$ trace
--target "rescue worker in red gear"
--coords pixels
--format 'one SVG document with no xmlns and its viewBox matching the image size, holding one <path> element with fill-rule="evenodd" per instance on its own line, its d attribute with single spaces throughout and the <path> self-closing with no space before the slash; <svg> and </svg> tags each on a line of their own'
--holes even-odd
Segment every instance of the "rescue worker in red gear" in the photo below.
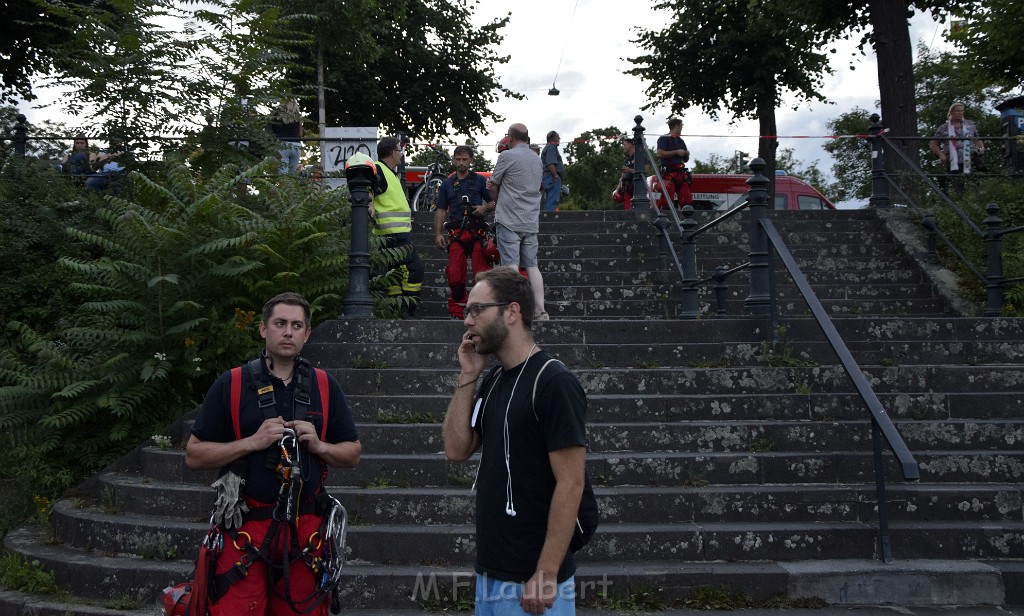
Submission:
<svg viewBox="0 0 1024 616">
<path fill-rule="evenodd" d="M 325 543 L 316 534 L 322 529 L 323 515 L 316 513 L 327 475 L 327 467 L 350 468 L 358 465 L 362 447 L 344 395 L 336 380 L 328 374 L 317 375 L 299 355 L 310 334 L 311 306 L 301 295 L 284 292 L 265 303 L 259 330 L 267 345 L 260 358 L 239 369 L 224 373 L 209 390 L 186 445 L 185 464 L 191 469 L 223 469 L 216 486 L 236 472 L 245 480 L 240 492 L 237 477 L 229 512 L 220 523 L 225 530 L 222 551 L 215 565 L 209 616 L 234 616 L 241 614 L 276 616 L 307 614 L 327 616 L 331 593 L 321 592 L 322 576 L 314 572 Z M 284 489 L 279 466 L 274 469 L 270 463 L 284 447 L 285 434 L 294 434 L 294 492 L 289 495 L 293 513 L 290 520 L 280 507 Z M 254 548 L 266 547 L 266 554 L 256 554 Z M 243 561 L 251 563 L 233 575 Z M 265 543 L 266 536 L 273 527 L 275 534 Z M 219 499 L 214 518 L 216 522 L 221 503 Z M 300 550 L 307 551 L 300 557 L 291 557 Z"/>
<path fill-rule="evenodd" d="M 623 204 L 623 209 L 627 210 L 631 210 L 631 202 L 634 192 L 634 183 L 635 147 L 632 138 L 624 137 L 622 143 L 624 154 L 624 159 L 621 171 L 622 173 L 619 183 L 612 195 L 613 201 Z M 648 164 L 644 160 L 644 173 L 646 174 Z"/>
<path fill-rule="evenodd" d="M 495 201 L 486 186 L 486 180 L 471 170 L 473 150 L 470 146 L 462 145 L 455 148 L 453 158 L 457 170 L 443 182 L 440 188 L 435 211 L 435 244 L 441 250 L 447 250 L 448 258 L 446 275 L 450 291 L 448 299 L 448 312 L 454 319 L 463 320 L 467 293 L 467 258 L 471 260 L 474 275 L 491 269 L 496 261 L 487 255 L 488 227 L 484 215 L 495 208 Z"/>
<path fill-rule="evenodd" d="M 678 118 L 670 118 L 668 122 L 669 134 L 658 137 L 656 154 L 660 162 L 660 171 L 665 184 L 665 192 L 672 201 L 680 208 L 686 205 L 692 205 L 692 196 L 690 188 L 691 179 L 690 174 L 686 167 L 690 154 L 684 141 L 681 137 L 682 120 Z M 664 208 L 666 204 L 662 196 L 657 196 L 656 201 L 659 208 Z"/>
</svg>

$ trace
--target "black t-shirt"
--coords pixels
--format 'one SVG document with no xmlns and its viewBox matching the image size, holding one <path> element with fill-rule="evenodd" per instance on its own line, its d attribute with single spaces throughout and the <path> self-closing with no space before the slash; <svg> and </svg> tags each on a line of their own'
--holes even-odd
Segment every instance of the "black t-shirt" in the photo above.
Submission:
<svg viewBox="0 0 1024 616">
<path fill-rule="evenodd" d="M 440 187 L 435 208 L 449 211 L 449 219 L 460 225 L 464 217 L 462 202 L 462 196 L 468 197 L 468 201 L 471 208 L 493 200 L 491 193 L 486 187 L 486 182 L 485 178 L 471 171 L 466 178 L 460 180 L 455 172 L 444 180 Z M 472 208 L 470 214 L 474 222 L 483 223 L 482 217 L 472 215 Z"/>
<path fill-rule="evenodd" d="M 657 149 L 662 150 L 670 150 L 687 149 L 685 142 L 681 137 L 672 135 L 663 135 L 658 138 L 657 145 Z M 680 156 L 672 156 L 670 157 L 660 159 L 661 165 L 671 168 L 677 168 L 687 162 Z"/>
<path fill-rule="evenodd" d="M 300 121 L 288 122 L 283 122 L 278 119 L 268 124 L 269 129 L 278 139 L 292 139 L 301 138 L 301 129 L 302 125 Z"/>
<path fill-rule="evenodd" d="M 477 485 L 477 571 L 503 581 L 525 582 L 534 574 L 546 535 L 549 511 L 556 482 L 550 465 L 549 452 L 572 446 L 586 446 L 585 419 L 587 404 L 585 393 L 575 375 L 558 361 L 546 365 L 537 386 L 535 404 L 530 404 L 537 375 L 551 356 L 542 350 L 523 364 L 484 380 L 479 391 L 480 398 L 486 398 L 473 427 L 482 436 L 482 454 Z M 559 584 L 574 575 L 576 567 L 572 554 L 568 550 L 557 575 Z M 506 468 L 506 408 L 508 427 L 508 472 Z M 508 508 L 515 509 L 515 517 L 507 513 Z"/>
<path fill-rule="evenodd" d="M 202 441 L 227 442 L 235 440 L 230 407 L 230 371 L 222 374 L 210 388 L 192 429 L 192 434 Z M 275 446 L 248 455 L 248 474 L 245 486 L 245 495 L 267 505 L 276 502 L 281 483 L 272 469 L 267 468 L 267 452 Z M 337 381 L 328 373 L 330 411 L 325 441 L 332 443 L 358 440 L 358 435 L 344 395 Z M 257 431 L 264 420 L 263 410 L 258 407 L 258 397 L 248 371 L 243 367 L 240 404 L 240 424 L 242 437 L 249 437 Z M 264 363 L 260 362 L 265 376 L 273 383 L 277 414 L 286 420 L 293 420 L 295 412 L 294 398 L 297 382 L 294 378 L 286 387 L 280 379 L 271 376 Z M 301 499 L 308 502 L 320 489 L 322 462 L 312 456 L 303 448 L 300 454 L 303 488 Z M 303 409 L 301 418 L 315 424 L 319 435 L 322 424 L 322 416 L 319 412 L 320 398 L 316 377 L 310 367 L 311 385 L 309 415 Z"/>
</svg>

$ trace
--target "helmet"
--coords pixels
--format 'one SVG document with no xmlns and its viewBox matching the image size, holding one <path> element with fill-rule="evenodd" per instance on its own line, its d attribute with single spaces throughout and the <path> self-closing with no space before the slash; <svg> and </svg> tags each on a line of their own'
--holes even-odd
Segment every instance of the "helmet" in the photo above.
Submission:
<svg viewBox="0 0 1024 616">
<path fill-rule="evenodd" d="M 164 612 L 166 616 L 186 616 L 188 613 L 192 596 L 192 587 L 191 582 L 186 582 L 177 585 L 168 587 L 163 590 L 163 596 Z"/>
<path fill-rule="evenodd" d="M 347 159 L 344 166 L 346 173 L 351 168 L 368 167 L 374 175 L 377 172 L 376 167 L 372 159 L 368 155 L 357 152 Z"/>
<path fill-rule="evenodd" d="M 500 153 L 509 149 L 510 149 L 510 145 L 511 137 L 506 134 L 498 143 L 496 149 L 497 152 Z"/>
<path fill-rule="evenodd" d="M 496 266 L 500 261 L 500 254 L 497 248 L 495 239 L 492 235 L 487 241 L 484 247 L 484 256 L 489 263 Z"/>
</svg>

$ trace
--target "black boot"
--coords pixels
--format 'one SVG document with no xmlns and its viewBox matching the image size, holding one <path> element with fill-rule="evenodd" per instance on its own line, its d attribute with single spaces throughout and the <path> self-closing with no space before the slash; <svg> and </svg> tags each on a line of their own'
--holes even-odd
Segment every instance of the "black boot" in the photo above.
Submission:
<svg viewBox="0 0 1024 616">
<path fill-rule="evenodd" d="M 418 318 L 416 314 L 418 303 L 418 298 L 414 296 L 403 296 L 402 300 L 402 304 L 399 310 L 400 318 L 404 320 L 414 320 Z"/>
</svg>

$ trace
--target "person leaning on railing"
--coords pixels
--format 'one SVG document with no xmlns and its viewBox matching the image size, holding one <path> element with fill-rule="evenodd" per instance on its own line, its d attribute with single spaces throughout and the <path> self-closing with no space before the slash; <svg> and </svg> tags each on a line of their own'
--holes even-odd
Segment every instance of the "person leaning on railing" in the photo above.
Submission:
<svg viewBox="0 0 1024 616">
<path fill-rule="evenodd" d="M 945 171 L 952 174 L 970 174 L 972 169 L 981 171 L 984 143 L 979 136 L 975 123 L 965 118 L 965 105 L 958 101 L 950 105 L 946 123 L 940 125 L 934 133 L 934 138 L 929 143 L 929 147 L 942 163 Z"/>
</svg>

